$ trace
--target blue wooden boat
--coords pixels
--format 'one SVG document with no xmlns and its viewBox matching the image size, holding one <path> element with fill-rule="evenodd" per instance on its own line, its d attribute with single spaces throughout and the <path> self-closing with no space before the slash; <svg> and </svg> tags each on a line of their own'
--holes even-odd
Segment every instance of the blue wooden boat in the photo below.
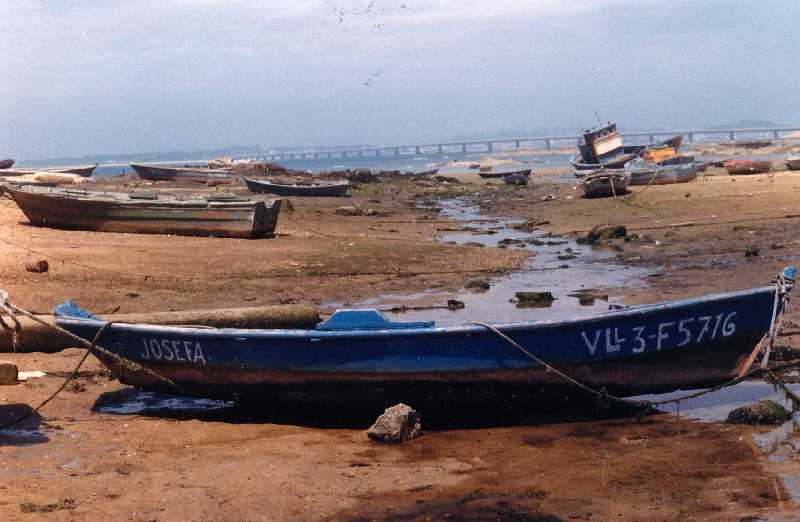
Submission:
<svg viewBox="0 0 800 522">
<path fill-rule="evenodd" d="M 261 330 L 219 329 L 133 324 L 111 324 L 100 336 L 98 344 L 115 355 L 94 353 L 122 382 L 145 389 L 214 398 L 261 402 L 273 392 L 320 390 L 329 395 L 340 390 L 361 390 L 361 398 L 380 394 L 388 400 L 412 400 L 411 395 L 431 399 L 479 385 L 525 389 L 541 402 L 575 393 L 575 387 L 537 363 L 487 327 L 478 324 L 438 327 L 430 322 L 391 322 L 374 310 L 340 310 L 311 330 Z M 717 384 L 735 375 L 759 341 L 768 331 L 794 281 L 796 269 L 786 268 L 775 284 L 766 287 L 610 311 L 586 318 L 493 325 L 536 356 L 583 383 L 621 396 L 702 387 Z M 85 339 L 93 339 L 106 322 L 68 302 L 56 308 L 57 324 Z M 138 363 L 174 383 L 175 387 L 122 361 L 119 357 Z"/>
</svg>

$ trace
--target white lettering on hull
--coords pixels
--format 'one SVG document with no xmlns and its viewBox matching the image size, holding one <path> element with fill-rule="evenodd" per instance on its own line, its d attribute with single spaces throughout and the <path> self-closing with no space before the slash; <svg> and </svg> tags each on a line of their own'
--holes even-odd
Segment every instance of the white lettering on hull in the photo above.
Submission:
<svg viewBox="0 0 800 522">
<path fill-rule="evenodd" d="M 733 311 L 726 314 L 722 313 L 712 316 L 705 316 L 686 318 L 679 321 L 669 321 L 660 323 L 647 334 L 648 328 L 644 326 L 635 326 L 630 329 L 632 335 L 626 338 L 621 335 L 620 328 L 614 327 L 590 331 L 581 331 L 581 336 L 589 352 L 593 356 L 598 353 L 613 354 L 629 351 L 637 355 L 648 350 L 661 350 L 666 341 L 673 339 L 678 347 L 716 340 L 722 337 L 729 337 L 735 333 L 736 327 L 734 319 L 738 312 Z M 629 339 L 630 343 L 625 345 Z"/>
<path fill-rule="evenodd" d="M 145 360 L 173 362 L 186 362 L 207 365 L 207 360 L 200 343 L 186 340 L 182 341 L 177 340 L 157 339 L 143 339 L 143 349 L 139 356 Z"/>
</svg>

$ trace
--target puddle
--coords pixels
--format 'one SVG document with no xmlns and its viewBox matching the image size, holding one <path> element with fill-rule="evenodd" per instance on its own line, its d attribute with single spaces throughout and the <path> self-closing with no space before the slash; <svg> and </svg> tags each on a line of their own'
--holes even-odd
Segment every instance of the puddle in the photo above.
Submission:
<svg viewBox="0 0 800 522">
<path fill-rule="evenodd" d="M 496 247 L 505 243 L 509 249 L 522 248 L 514 241 L 520 241 L 525 250 L 536 253 L 525 261 L 520 269 L 509 274 L 490 278 L 491 288 L 483 292 L 474 292 L 462 289 L 454 295 L 437 291 L 430 291 L 412 295 L 387 295 L 358 302 L 354 307 L 412 306 L 423 298 L 429 301 L 440 296 L 442 302 L 451 297 L 466 304 L 463 309 L 453 311 L 445 309 L 385 312 L 386 317 L 401 321 L 433 320 L 439 325 L 454 325 L 477 321 L 499 322 L 556 319 L 582 317 L 609 310 L 609 305 L 621 305 L 624 296 L 613 289 L 644 286 L 643 280 L 650 272 L 644 269 L 614 264 L 614 251 L 578 245 L 573 239 L 547 236 L 543 231 L 527 232 L 511 229 L 506 226 L 521 221 L 481 215 L 478 207 L 457 199 L 438 201 L 435 206 L 441 209 L 441 215 L 451 218 L 461 227 L 469 227 L 472 231 L 444 232 L 437 240 L 459 244 L 478 243 L 487 247 Z M 549 291 L 556 298 L 549 307 L 521 308 L 509 301 L 518 291 Z M 608 301 L 596 298 L 592 304 L 582 305 L 578 297 L 568 295 L 583 289 L 609 289 Z M 479 274 L 465 274 L 464 279 L 483 277 Z M 330 304 L 325 308 L 333 310 L 342 304 Z"/>
<path fill-rule="evenodd" d="M 48 436 L 43 431 L 37 430 L 13 429 L 4 429 L 0 431 L 0 447 L 5 445 L 24 446 L 43 443 L 49 440 Z"/>
<path fill-rule="evenodd" d="M 762 400 L 773 400 L 791 410 L 791 404 L 787 402 L 783 394 L 775 390 L 772 384 L 766 382 L 753 380 L 743 382 L 703 396 L 698 398 L 682 401 L 680 405 L 680 417 L 706 422 L 724 422 L 732 409 Z M 636 399 L 658 401 L 682 396 L 700 390 L 681 390 L 663 394 L 635 396 L 631 399 Z M 674 404 L 670 404 L 660 407 L 661 411 L 674 413 L 678 412 L 678 406 Z M 788 388 L 796 393 L 800 393 L 800 384 L 788 384 Z"/>
<path fill-rule="evenodd" d="M 123 395 L 114 396 L 114 400 L 110 399 L 96 405 L 93 409 L 97 413 L 119 414 L 124 415 L 148 413 L 162 411 L 188 412 L 197 411 L 197 412 L 218 410 L 232 407 L 234 403 L 230 401 L 175 396 L 135 390 Z"/>
</svg>

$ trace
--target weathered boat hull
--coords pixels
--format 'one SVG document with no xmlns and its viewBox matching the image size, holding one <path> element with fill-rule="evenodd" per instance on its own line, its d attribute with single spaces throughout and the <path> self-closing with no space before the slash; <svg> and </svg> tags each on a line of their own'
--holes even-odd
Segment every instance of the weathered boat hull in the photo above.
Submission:
<svg viewBox="0 0 800 522">
<path fill-rule="evenodd" d="M 800 156 L 788 156 L 785 161 L 786 165 L 789 170 L 800 170 Z"/>
<path fill-rule="evenodd" d="M 83 177 L 90 177 L 98 165 L 94 165 L 60 167 L 53 167 L 37 169 L 31 168 L 5 169 L 1 176 L 19 176 L 28 175 L 45 172 L 47 173 L 66 174 L 74 174 Z"/>
<path fill-rule="evenodd" d="M 284 184 L 249 178 L 245 178 L 245 183 L 250 191 L 258 193 L 268 193 L 283 196 L 306 197 L 339 197 L 346 196 L 350 187 L 349 182 L 331 183 Z"/>
<path fill-rule="evenodd" d="M 85 177 L 90 177 L 93 173 L 97 166 L 97 164 L 92 165 L 72 166 L 59 167 L 44 169 L 47 171 L 60 173 L 75 174 Z"/>
<path fill-rule="evenodd" d="M 689 182 L 697 178 L 697 167 L 693 164 L 686 164 L 682 165 L 670 165 L 658 167 L 631 169 L 627 170 L 631 174 L 630 186 L 656 185 L 660 185 Z"/>
<path fill-rule="evenodd" d="M 109 326 L 98 343 L 116 355 L 140 364 L 177 384 L 177 390 L 148 374 L 119 363 L 117 359 L 100 356 L 100 360 L 125 383 L 145 389 L 232 400 L 263 400 L 266 392 L 307 392 L 346 389 L 384 393 L 394 401 L 421 394 L 434 401 L 448 395 L 481 387 L 517 388 L 542 392 L 538 400 L 547 401 L 550 394 L 574 393 L 576 389 L 551 372 L 547 371 L 491 331 L 477 325 L 438 327 L 388 322 L 371 330 L 356 324 L 328 330 L 324 323 L 315 330 L 257 330 L 207 329 L 119 324 Z M 621 395 L 651 393 L 713 385 L 732 377 L 770 326 L 776 287 L 750 290 L 625 309 L 581 319 L 497 325 L 498 329 L 539 357 L 587 385 Z M 59 317 L 58 324 L 84 338 L 92 339 L 104 323 L 94 318 Z"/>
<path fill-rule="evenodd" d="M 130 165 L 141 178 L 153 181 L 188 181 L 198 183 L 211 183 L 224 184 L 233 183 L 235 178 L 232 172 L 224 169 L 209 169 L 197 168 L 169 167 L 135 164 L 131 163 Z"/>
<path fill-rule="evenodd" d="M 630 175 L 622 171 L 608 171 L 603 170 L 590 174 L 584 177 L 580 180 L 580 184 L 584 191 L 586 197 L 592 198 L 597 197 L 610 197 L 627 193 L 627 189 L 630 183 Z"/>
<path fill-rule="evenodd" d="M 624 146 L 618 155 L 606 159 L 599 163 L 585 163 L 581 154 L 579 153 L 572 157 L 570 161 L 571 166 L 578 170 L 622 169 L 625 164 L 634 159 L 647 147 L 643 146 Z"/>
<path fill-rule="evenodd" d="M 683 134 L 679 134 L 661 142 L 661 145 L 664 145 L 675 148 L 679 148 L 681 146 L 683 138 Z"/>
<path fill-rule="evenodd" d="M 723 162 L 723 167 L 727 170 L 730 175 L 743 175 L 763 173 L 770 172 L 772 165 L 772 161 L 733 160 Z"/>
<path fill-rule="evenodd" d="M 0 169 L 7 169 L 12 167 L 14 163 L 14 159 L 2 159 L 4 160 L 0 160 Z"/>
<path fill-rule="evenodd" d="M 515 171 L 493 172 L 479 172 L 479 177 L 487 179 L 498 179 L 505 178 L 511 176 L 520 176 L 529 177 L 533 169 L 523 169 Z"/>
<path fill-rule="evenodd" d="M 502 178 L 504 183 L 507 185 L 524 186 L 528 185 L 530 181 L 529 175 L 517 174 L 512 174 Z"/>
<path fill-rule="evenodd" d="M 91 193 L 34 187 L 9 186 L 5 188 L 33 225 L 55 228 L 109 232 L 250 238 L 259 238 L 273 235 L 282 200 L 269 201 L 269 206 L 262 201 L 245 201 L 239 202 L 198 200 L 192 201 L 160 200 L 148 201 L 133 200 L 127 201 L 113 201 L 105 199 L 91 199 Z M 78 197 L 77 193 L 90 194 L 90 197 Z"/>
</svg>

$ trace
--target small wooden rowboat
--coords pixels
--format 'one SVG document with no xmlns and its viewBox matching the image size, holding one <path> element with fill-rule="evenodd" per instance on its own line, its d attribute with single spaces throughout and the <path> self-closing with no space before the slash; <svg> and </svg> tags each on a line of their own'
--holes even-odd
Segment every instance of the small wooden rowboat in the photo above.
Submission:
<svg viewBox="0 0 800 522">
<path fill-rule="evenodd" d="M 507 185 L 524 186 L 528 185 L 530 181 L 530 174 L 515 173 L 506 176 L 502 178 L 504 183 Z"/>
<path fill-rule="evenodd" d="M 189 181 L 199 183 L 208 183 L 225 184 L 232 183 L 235 179 L 232 171 L 225 169 L 215 169 L 196 167 L 172 167 L 136 164 L 132 163 L 130 165 L 141 178 L 153 181 Z"/>
<path fill-rule="evenodd" d="M 723 167 L 727 170 L 730 175 L 743 175 L 769 172 L 772 166 L 772 162 L 768 160 L 729 160 L 723 162 Z"/>
<path fill-rule="evenodd" d="M 61 174 L 75 174 L 84 177 L 90 177 L 96 168 L 97 164 L 91 165 L 74 166 L 56 167 L 51 167 L 38 169 L 30 168 L 5 169 L 2 174 L 2 176 L 22 176 L 45 172 Z"/>
<path fill-rule="evenodd" d="M 631 177 L 627 172 L 619 170 L 600 170 L 591 173 L 581 178 L 579 182 L 585 193 L 586 197 L 608 197 L 625 194 L 630 183 Z"/>
<path fill-rule="evenodd" d="M 789 170 L 800 170 L 800 155 L 789 154 L 785 160 L 786 165 Z"/>
<path fill-rule="evenodd" d="M 656 185 L 660 185 L 689 182 L 697 178 L 697 167 L 693 162 L 686 164 L 680 164 L 652 166 L 646 168 L 630 169 L 627 170 L 631 177 L 629 186 Z"/>
<path fill-rule="evenodd" d="M 118 232 L 249 238 L 258 238 L 270 236 L 274 233 L 282 200 L 255 201 L 224 194 L 214 197 L 191 197 L 183 199 L 147 191 L 127 193 L 103 192 L 30 186 L 16 186 L 10 183 L 2 189 L 10 195 L 33 225 L 55 228 L 112 232 Z"/>
<path fill-rule="evenodd" d="M 336 182 L 313 182 L 279 183 L 274 181 L 245 178 L 245 182 L 249 190 L 258 193 L 268 193 L 283 196 L 308 197 L 337 197 L 346 196 L 350 186 L 348 181 Z"/>
<path fill-rule="evenodd" d="M 0 169 L 8 169 L 12 167 L 14 163 L 14 159 L 2 159 L 4 160 L 0 160 Z"/>
<path fill-rule="evenodd" d="M 379 398 L 388 405 L 418 397 L 434 404 L 461 391 L 479 388 L 528 390 L 532 399 L 546 406 L 555 397 L 577 394 L 575 388 L 482 324 L 438 327 L 432 322 L 391 322 L 374 310 L 341 310 L 312 329 L 224 329 L 115 323 L 104 328 L 96 343 L 108 352 L 91 352 L 124 383 L 148 390 L 239 401 L 267 401 L 273 392 L 320 391 L 328 397 L 355 390 L 354 401 Z M 748 356 L 772 326 L 774 310 L 781 311 L 786 294 L 791 290 L 797 270 L 786 268 L 777 285 L 605 312 L 587 318 L 498 324 L 492 325 L 532 354 L 588 386 L 620 396 L 713 386 L 733 377 L 745 367 Z M 94 339 L 106 321 L 67 302 L 55 309 L 57 324 L 84 339 Z M 130 364 L 128 360 L 144 367 L 149 373 Z"/>
<path fill-rule="evenodd" d="M 516 175 L 522 176 L 529 177 L 533 169 L 523 169 L 521 170 L 511 171 L 489 172 L 479 172 L 479 176 L 482 178 L 491 179 L 498 179 Z"/>
</svg>

